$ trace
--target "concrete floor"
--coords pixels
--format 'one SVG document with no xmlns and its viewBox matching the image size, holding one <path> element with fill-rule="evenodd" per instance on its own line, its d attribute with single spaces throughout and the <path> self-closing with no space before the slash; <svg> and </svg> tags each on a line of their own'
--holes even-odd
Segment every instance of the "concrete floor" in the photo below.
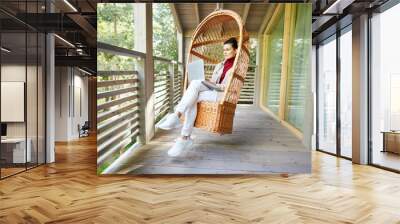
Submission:
<svg viewBox="0 0 400 224">
<path fill-rule="evenodd" d="M 244 105 L 239 105 L 236 112 L 234 123 L 234 130 L 232 134 L 222 136 L 197 129 L 193 132 L 194 143 L 192 147 L 178 157 L 172 158 L 167 155 L 168 149 L 172 146 L 174 141 L 180 134 L 180 129 L 169 131 L 159 130 L 151 142 L 139 149 L 133 158 L 123 165 L 125 169 L 119 172 L 130 174 L 234 174 L 257 173 L 307 173 L 311 172 L 311 152 L 303 146 L 300 140 L 296 138 L 293 134 L 271 117 L 260 109 L 254 106 Z"/>
</svg>

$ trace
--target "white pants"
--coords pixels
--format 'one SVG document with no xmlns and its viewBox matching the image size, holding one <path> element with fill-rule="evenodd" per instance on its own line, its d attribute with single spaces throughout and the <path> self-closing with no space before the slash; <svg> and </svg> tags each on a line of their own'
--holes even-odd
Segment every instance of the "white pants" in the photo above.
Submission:
<svg viewBox="0 0 400 224">
<path fill-rule="evenodd" d="M 204 101 L 210 101 L 215 102 L 217 99 L 217 92 L 210 90 L 205 86 L 201 82 L 201 80 L 193 80 L 188 87 L 181 100 L 176 107 L 176 111 L 184 115 L 185 119 L 183 127 L 180 133 L 184 136 L 190 136 L 193 130 L 194 124 L 197 114 L 197 102 Z"/>
</svg>

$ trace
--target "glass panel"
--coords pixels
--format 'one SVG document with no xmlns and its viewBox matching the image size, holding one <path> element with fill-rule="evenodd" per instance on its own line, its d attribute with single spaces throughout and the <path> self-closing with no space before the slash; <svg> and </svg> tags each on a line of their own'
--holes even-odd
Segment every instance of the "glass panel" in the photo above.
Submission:
<svg viewBox="0 0 400 224">
<path fill-rule="evenodd" d="M 310 74 L 310 62 L 309 57 L 311 41 L 311 28 L 310 24 L 311 20 L 311 4 L 300 4 L 296 6 L 296 17 L 294 31 L 295 31 L 291 50 L 291 69 L 288 75 L 287 92 L 287 101 L 286 120 L 299 130 L 303 130 L 304 113 L 305 105 L 305 95 Z"/>
<path fill-rule="evenodd" d="M 38 57 L 38 79 L 37 77 L 38 85 L 38 122 L 38 164 L 42 164 L 45 163 L 45 106 L 45 62 L 46 58 L 45 45 L 45 34 L 39 34 Z"/>
<path fill-rule="evenodd" d="M 134 50 L 134 15 L 134 4 L 130 3 L 101 3 L 97 5 L 97 21 L 98 41 L 110 44 L 116 46 Z"/>
<path fill-rule="evenodd" d="M 341 131 L 341 155 L 351 158 L 352 156 L 352 34 L 351 30 L 342 35 L 340 38 L 340 66 L 341 70 L 340 75 L 340 109 Z"/>
<path fill-rule="evenodd" d="M 372 111 L 371 115 L 372 125 L 372 163 L 400 171 L 400 105 L 399 101 L 400 89 L 400 64 L 398 58 L 400 47 L 398 41 L 400 37 L 400 33 L 393 27 L 398 27 L 398 21 L 400 21 L 400 4 L 380 14 L 378 14 L 372 18 L 372 53 L 372 66 L 373 66 L 371 83 L 372 87 L 372 96 L 371 105 Z"/>
<path fill-rule="evenodd" d="M 269 52 L 267 58 L 267 80 L 266 85 L 267 93 L 266 100 L 265 104 L 270 110 L 276 114 L 279 112 L 280 96 L 281 69 L 282 63 L 283 38 L 284 24 L 284 13 L 282 13 L 280 17 L 279 21 L 269 37 L 266 51 Z"/>
<path fill-rule="evenodd" d="M 30 150 L 26 151 L 25 97 L 26 83 L 26 33 L 22 32 L 18 33 L 14 32 L 4 33 L 1 34 L 1 46 L 3 50 L 1 50 L 2 57 L 1 58 L 1 119 L 2 127 L 1 154 L 2 178 L 25 170 L 25 165 L 26 159 L 30 159 Z"/>
<path fill-rule="evenodd" d="M 27 120 L 27 150 L 30 150 L 27 166 L 29 168 L 37 166 L 38 154 L 38 141 L 37 137 L 38 127 L 38 106 L 38 90 L 37 86 L 38 82 L 38 66 L 37 68 L 38 60 L 38 33 L 34 31 L 28 30 L 27 33 L 27 82 L 26 106 Z M 38 13 L 38 6 L 37 2 L 27 2 L 26 12 L 31 13 Z M 36 16 L 32 18 L 34 20 L 38 18 Z M 33 23 L 37 23 L 39 21 L 32 21 Z"/>
<path fill-rule="evenodd" d="M 37 116 L 37 96 L 37 83 L 38 69 L 37 67 L 38 59 L 37 55 L 38 36 L 36 32 L 28 32 L 27 35 L 27 60 L 28 58 L 27 67 L 27 79 L 26 86 L 27 90 L 26 99 L 27 108 L 26 106 L 27 120 L 27 148 L 30 153 L 28 153 L 29 158 L 27 164 L 28 168 L 32 167 L 37 165 L 37 156 L 38 158 L 37 149 L 37 131 L 38 123 Z"/>
<path fill-rule="evenodd" d="M 1 91 L 2 95 L 1 102 L 2 140 L 0 151 L 0 158 L 1 176 L 3 178 L 10 175 L 45 162 L 45 82 L 44 74 L 45 56 L 45 35 L 31 29 L 23 23 L 17 20 L 12 19 L 5 14 L 0 13 L 1 47 Z M 25 13 L 43 13 L 45 10 L 45 0 L 37 1 L 1 1 L 0 6 L 12 10 L 15 15 L 22 20 L 29 19 Z M 39 18 L 33 15 L 33 19 Z M 34 24 L 38 21 L 30 21 Z"/>
<path fill-rule="evenodd" d="M 318 148 L 327 152 L 336 153 L 336 41 L 335 39 L 325 44 L 320 45 L 318 49 L 318 63 L 319 67 L 318 74 L 318 114 Z"/>
</svg>

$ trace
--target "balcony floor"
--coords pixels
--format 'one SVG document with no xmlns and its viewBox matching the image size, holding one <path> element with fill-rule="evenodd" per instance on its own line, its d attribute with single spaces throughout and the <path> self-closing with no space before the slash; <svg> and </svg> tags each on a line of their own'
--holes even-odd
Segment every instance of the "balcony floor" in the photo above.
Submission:
<svg viewBox="0 0 400 224">
<path fill-rule="evenodd" d="M 178 157 L 172 158 L 167 155 L 167 151 L 173 144 L 174 139 L 178 137 L 180 133 L 180 129 L 169 131 L 157 131 L 152 141 L 138 150 L 134 157 L 129 160 L 126 164 L 120 164 L 125 168 L 118 173 L 139 174 L 233 174 L 256 173 L 300 173 L 311 172 L 311 152 L 302 145 L 301 141 L 296 138 L 292 133 L 263 111 L 255 106 L 243 105 L 239 105 L 236 112 L 234 123 L 234 130 L 232 134 L 222 136 L 197 129 L 193 132 L 194 144 L 188 151 L 184 152 Z"/>
</svg>

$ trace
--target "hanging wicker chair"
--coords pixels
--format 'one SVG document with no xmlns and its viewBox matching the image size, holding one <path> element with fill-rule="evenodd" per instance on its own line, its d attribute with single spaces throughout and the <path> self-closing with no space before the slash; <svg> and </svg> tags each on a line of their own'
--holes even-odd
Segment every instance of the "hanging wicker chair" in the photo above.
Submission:
<svg viewBox="0 0 400 224">
<path fill-rule="evenodd" d="M 206 101 L 198 102 L 197 115 L 195 122 L 195 127 L 204 129 L 213 133 L 226 134 L 232 133 L 233 121 L 236 107 L 245 78 L 247 72 L 250 54 L 248 49 L 249 43 L 249 36 L 245 29 L 241 19 L 239 15 L 233 11 L 229 10 L 219 10 L 211 13 L 199 24 L 194 33 L 191 42 L 187 59 L 187 64 L 198 58 L 203 59 L 205 63 L 214 65 L 222 61 L 223 57 L 223 42 L 232 37 L 236 38 L 238 42 L 238 48 L 232 69 L 233 73 L 229 76 L 223 97 L 219 102 L 208 102 Z M 187 71 L 186 70 L 184 82 L 184 90 L 188 85 Z"/>
</svg>

